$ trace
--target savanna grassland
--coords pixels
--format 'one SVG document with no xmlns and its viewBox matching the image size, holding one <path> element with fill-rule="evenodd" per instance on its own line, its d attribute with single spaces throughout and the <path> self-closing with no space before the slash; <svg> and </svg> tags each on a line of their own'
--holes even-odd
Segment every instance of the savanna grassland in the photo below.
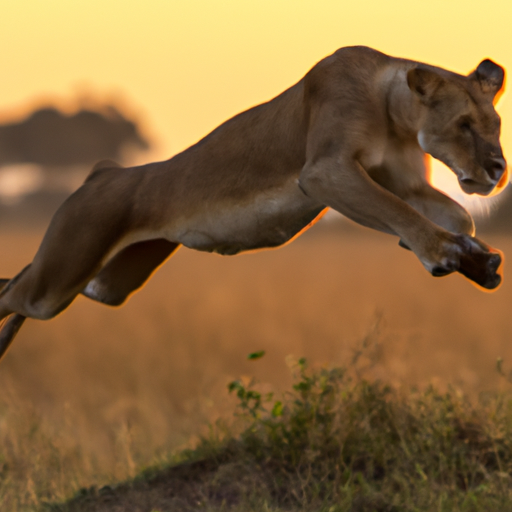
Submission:
<svg viewBox="0 0 512 512">
<path fill-rule="evenodd" d="M 508 372 L 512 367 L 512 276 L 508 276 L 500 289 L 491 295 L 478 290 L 460 276 L 435 279 L 428 275 L 411 253 L 400 248 L 394 238 L 358 228 L 323 223 L 283 249 L 233 257 L 221 257 L 182 249 L 122 308 L 107 308 L 80 297 L 62 314 L 49 322 L 27 321 L 0 367 L 0 511 L 30 510 L 48 502 L 64 501 L 80 489 L 102 486 L 133 477 L 143 468 L 173 459 L 169 454 L 195 444 L 219 418 L 228 420 L 244 395 L 228 394 L 227 383 L 237 380 L 245 391 L 252 376 L 260 383 L 258 389 L 262 396 L 270 390 L 290 389 L 292 378 L 288 366 L 304 356 L 315 369 L 347 365 L 354 367 L 352 378 L 383 382 L 371 390 L 381 403 L 387 403 L 385 385 L 390 384 L 400 396 L 407 396 L 412 385 L 426 390 L 432 383 L 440 397 L 447 390 L 459 398 L 462 391 L 472 400 L 491 392 L 509 392 Z M 0 274 L 12 276 L 31 260 L 40 240 L 41 231 L 5 228 L 0 234 Z M 512 238 L 488 235 L 486 241 L 512 255 Z M 260 361 L 247 360 L 247 353 L 265 350 L 266 356 Z M 502 358 L 501 375 L 495 368 L 498 357 Z M 256 409 L 249 419 L 263 415 Z M 288 410 L 286 418 L 293 420 L 293 410 Z M 389 510 L 375 506 L 364 510 Z"/>
</svg>

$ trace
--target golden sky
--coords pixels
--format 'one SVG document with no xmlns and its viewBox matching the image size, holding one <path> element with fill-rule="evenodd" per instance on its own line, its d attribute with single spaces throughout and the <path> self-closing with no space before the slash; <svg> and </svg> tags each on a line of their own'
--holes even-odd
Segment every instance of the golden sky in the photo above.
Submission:
<svg viewBox="0 0 512 512">
<path fill-rule="evenodd" d="M 253 105 L 271 98 L 301 78 L 314 63 L 342 46 L 360 44 L 374 47 L 389 54 L 435 64 L 463 73 L 469 72 L 484 58 L 489 57 L 512 71 L 512 0 L 336 0 L 14 0 L 3 0 L 0 21 L 0 117 L 11 115 L 43 99 L 62 97 L 69 99 L 85 96 L 89 89 L 104 97 L 135 106 L 135 114 L 141 116 L 160 142 L 158 157 L 165 158 L 187 147 L 229 117 Z M 505 152 L 512 153 L 512 105 L 506 94 L 498 106 L 503 118 Z"/>
</svg>

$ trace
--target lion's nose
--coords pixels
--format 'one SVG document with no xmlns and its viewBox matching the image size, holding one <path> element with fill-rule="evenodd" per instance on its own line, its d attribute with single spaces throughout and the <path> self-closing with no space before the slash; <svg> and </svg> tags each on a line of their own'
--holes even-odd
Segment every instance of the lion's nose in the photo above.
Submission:
<svg viewBox="0 0 512 512">
<path fill-rule="evenodd" d="M 506 167 L 506 160 L 502 157 L 494 157 L 489 159 L 486 166 L 486 170 L 490 177 L 493 181 L 498 182 L 502 176 L 505 171 Z"/>
</svg>

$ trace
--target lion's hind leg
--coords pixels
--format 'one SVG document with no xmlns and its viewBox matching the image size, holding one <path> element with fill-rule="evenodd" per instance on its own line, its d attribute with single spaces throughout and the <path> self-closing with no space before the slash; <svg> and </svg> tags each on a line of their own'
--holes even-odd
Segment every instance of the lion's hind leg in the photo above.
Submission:
<svg viewBox="0 0 512 512">
<path fill-rule="evenodd" d="M 87 183 L 65 201 L 53 218 L 42 242 L 31 264 L 10 281 L 0 280 L 0 320 L 8 317 L 0 333 L 0 354 L 5 351 L 21 326 L 25 317 L 40 319 L 50 319 L 67 307 L 101 268 L 104 259 L 115 244 L 124 236 L 128 228 L 127 221 L 130 211 L 130 202 L 119 193 L 115 183 L 111 180 L 103 182 L 101 187 L 95 186 L 94 181 Z"/>
<path fill-rule="evenodd" d="M 26 317 L 18 313 L 14 313 L 5 318 L 0 327 L 0 359 L 3 357 L 22 325 L 26 318 Z"/>
<path fill-rule="evenodd" d="M 82 294 L 96 301 L 109 305 L 116 306 L 122 304 L 131 293 L 142 287 L 156 269 L 179 248 L 180 244 L 163 239 L 153 239 L 134 243 L 124 248 L 109 260 L 106 264 L 86 286 Z"/>
<path fill-rule="evenodd" d="M 10 281 L 0 280 L 0 320 L 7 318 L 0 333 L 0 356 L 8 347 L 26 317 L 45 320 L 52 318 L 64 310 L 98 273 L 102 273 L 102 268 L 109 269 L 108 255 L 130 234 L 139 230 L 149 229 L 154 218 L 151 208 L 144 208 L 144 204 L 136 203 L 143 174 L 113 167 L 104 168 L 100 165 L 84 184 L 66 200 L 56 213 L 31 264 Z M 133 277 L 128 279 L 130 291 L 121 287 L 121 294 L 127 294 L 141 285 L 155 267 L 160 263 L 176 248 L 176 244 L 166 242 L 158 244 L 158 249 L 150 253 L 155 257 L 148 264 L 146 269 L 134 266 Z M 116 272 L 105 271 L 104 276 L 111 276 L 117 283 Z"/>
<path fill-rule="evenodd" d="M 11 311 L 5 307 L 0 310 L 0 359 L 1 359 L 9 347 L 26 318 L 25 316 Z M 4 278 L 0 280 L 0 297 L 6 294 L 18 281 L 31 265 L 28 265 L 12 279 Z"/>
</svg>

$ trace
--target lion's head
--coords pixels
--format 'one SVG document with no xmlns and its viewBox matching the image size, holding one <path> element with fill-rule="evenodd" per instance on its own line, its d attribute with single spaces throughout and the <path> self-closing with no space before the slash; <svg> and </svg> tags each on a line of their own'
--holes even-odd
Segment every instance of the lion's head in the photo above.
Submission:
<svg viewBox="0 0 512 512">
<path fill-rule="evenodd" d="M 423 113 L 418 134 L 418 141 L 423 150 L 444 163 L 457 175 L 461 189 L 468 194 L 488 195 L 492 192 L 502 190 L 508 182 L 508 171 L 499 140 L 501 119 L 493 107 L 503 88 L 505 75 L 503 68 L 486 58 L 479 64 L 476 70 L 466 77 L 421 64 L 408 71 L 407 80 L 409 87 L 415 94 L 423 106 Z"/>
</svg>

